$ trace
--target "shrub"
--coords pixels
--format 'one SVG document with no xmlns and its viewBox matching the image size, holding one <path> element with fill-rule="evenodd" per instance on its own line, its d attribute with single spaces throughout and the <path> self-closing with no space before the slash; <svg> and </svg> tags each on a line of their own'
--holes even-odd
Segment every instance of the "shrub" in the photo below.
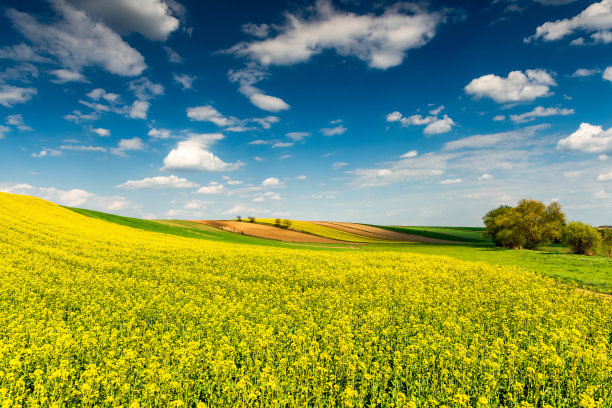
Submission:
<svg viewBox="0 0 612 408">
<path fill-rule="evenodd" d="M 241 222 L 242 220 L 242 218 L 239 214 L 236 218 L 237 221 Z"/>
<path fill-rule="evenodd" d="M 254 223 L 255 221 L 255 217 L 251 216 L 248 217 L 249 222 Z"/>
<path fill-rule="evenodd" d="M 281 220 L 278 218 L 276 218 L 274 222 L 274 226 L 277 227 L 281 227 Z"/>
<path fill-rule="evenodd" d="M 580 222 L 570 222 L 562 229 L 562 239 L 564 243 L 570 247 L 575 254 L 593 255 L 601 245 L 601 237 L 598 231 L 591 226 Z"/>
<path fill-rule="evenodd" d="M 281 227 L 285 229 L 286 229 L 290 228 L 291 224 L 291 220 L 285 219 L 281 221 Z"/>
<path fill-rule="evenodd" d="M 599 231 L 601 235 L 602 247 L 604 250 L 608 255 L 608 257 L 612 257 L 612 227 L 608 227 L 604 228 L 600 228 Z"/>
</svg>

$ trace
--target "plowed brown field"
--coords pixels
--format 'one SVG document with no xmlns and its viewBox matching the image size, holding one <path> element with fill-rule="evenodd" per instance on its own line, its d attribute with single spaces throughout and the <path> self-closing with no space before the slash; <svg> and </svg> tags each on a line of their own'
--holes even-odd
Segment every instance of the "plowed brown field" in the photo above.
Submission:
<svg viewBox="0 0 612 408">
<path fill-rule="evenodd" d="M 375 227 L 359 224 L 340 222 L 311 222 L 315 224 L 366 237 L 373 238 L 396 241 L 403 241 L 421 243 L 426 243 L 455 244 L 458 242 L 425 237 L 397 232 Z"/>
<path fill-rule="evenodd" d="M 217 220 L 194 220 L 195 222 L 219 228 L 231 232 L 252 236 L 289 242 L 304 243 L 336 243 L 347 244 L 347 242 L 317 236 L 303 233 L 255 223 Z"/>
</svg>

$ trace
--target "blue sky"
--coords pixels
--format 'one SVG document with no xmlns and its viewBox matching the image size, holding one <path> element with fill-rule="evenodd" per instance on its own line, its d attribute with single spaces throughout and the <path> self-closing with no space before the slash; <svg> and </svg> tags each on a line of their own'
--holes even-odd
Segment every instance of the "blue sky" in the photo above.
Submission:
<svg viewBox="0 0 612 408">
<path fill-rule="evenodd" d="M 36 195 L 61 204 L 147 218 L 218 219 L 246 216 L 414 225 L 480 225 L 483 213 L 501 204 L 514 204 L 523 197 L 561 202 L 569 219 L 600 225 L 612 223 L 612 2 L 553 0 L 501 0 L 469 3 L 456 1 L 408 2 L 323 1 L 259 2 L 243 1 L 205 2 L 166 0 L 57 0 L 28 2 L 3 0 L 0 20 L 0 191 Z"/>
</svg>

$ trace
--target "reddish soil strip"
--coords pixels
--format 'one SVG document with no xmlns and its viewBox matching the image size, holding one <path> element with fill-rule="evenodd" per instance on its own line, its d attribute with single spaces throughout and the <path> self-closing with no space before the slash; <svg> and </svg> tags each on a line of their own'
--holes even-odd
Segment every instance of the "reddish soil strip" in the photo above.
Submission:
<svg viewBox="0 0 612 408">
<path fill-rule="evenodd" d="M 288 242 L 311 243 L 322 243 L 345 244 L 350 244 L 346 242 L 317 236 L 303 233 L 291 230 L 287 230 L 271 226 L 254 223 L 233 221 L 211 220 L 193 220 L 195 222 L 211 226 L 222 229 L 226 231 L 257 237 Z"/>
<path fill-rule="evenodd" d="M 425 237 L 393 231 L 375 227 L 371 227 L 366 225 L 342 222 L 311 222 L 315 224 L 366 237 L 394 241 L 422 243 L 457 244 L 456 241 L 443 240 Z"/>
</svg>

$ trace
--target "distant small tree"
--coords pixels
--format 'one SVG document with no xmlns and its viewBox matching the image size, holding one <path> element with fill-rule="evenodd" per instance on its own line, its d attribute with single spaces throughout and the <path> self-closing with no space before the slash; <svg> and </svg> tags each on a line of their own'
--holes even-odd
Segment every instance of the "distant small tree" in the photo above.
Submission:
<svg viewBox="0 0 612 408">
<path fill-rule="evenodd" d="M 601 241 L 602 241 L 600 233 L 592 226 L 579 222 L 571 222 L 563 227 L 562 234 L 562 239 L 564 243 L 570 247 L 575 254 L 593 255 L 601 245 Z"/>
<path fill-rule="evenodd" d="M 275 227 L 281 227 L 281 220 L 278 218 L 276 218 L 274 224 Z"/>
<path fill-rule="evenodd" d="M 285 229 L 287 229 L 291 227 L 291 220 L 285 219 L 284 218 L 281 222 L 281 227 Z"/>
<path fill-rule="evenodd" d="M 612 257 L 612 227 L 608 227 L 606 228 L 602 228 L 598 229 L 599 232 L 601 236 L 602 247 L 604 251 L 608 254 L 608 257 Z"/>
<path fill-rule="evenodd" d="M 239 222 L 243 221 L 242 220 L 242 218 L 239 214 L 237 217 L 236 215 L 236 220 Z"/>
<path fill-rule="evenodd" d="M 249 222 L 254 223 L 255 221 L 255 217 L 251 216 L 248 217 Z"/>
</svg>

